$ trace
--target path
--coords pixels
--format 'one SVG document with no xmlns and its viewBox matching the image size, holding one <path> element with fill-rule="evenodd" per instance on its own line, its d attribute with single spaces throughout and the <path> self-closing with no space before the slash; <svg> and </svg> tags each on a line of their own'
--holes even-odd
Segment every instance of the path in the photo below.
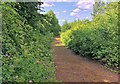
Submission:
<svg viewBox="0 0 120 84">
<path fill-rule="evenodd" d="M 60 38 L 58 37 L 56 37 L 52 45 L 52 47 L 54 50 L 55 60 L 56 72 L 56 76 L 57 80 L 59 80 L 65 82 L 117 82 L 118 80 L 118 75 L 114 73 L 109 71 L 109 70 L 105 68 L 101 65 L 100 64 L 87 59 L 88 58 L 84 58 L 74 54 L 71 50 L 65 48 L 60 42 Z"/>
</svg>

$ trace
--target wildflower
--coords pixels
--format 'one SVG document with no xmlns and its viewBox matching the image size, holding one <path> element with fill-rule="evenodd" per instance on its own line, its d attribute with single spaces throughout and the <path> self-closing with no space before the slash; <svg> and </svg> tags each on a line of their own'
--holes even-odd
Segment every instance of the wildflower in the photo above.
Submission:
<svg viewBox="0 0 120 84">
<path fill-rule="evenodd" d="M 32 83 L 32 80 L 29 80 L 29 83 Z"/>
<path fill-rule="evenodd" d="M 4 56 L 8 57 L 10 55 L 7 54 Z"/>
</svg>

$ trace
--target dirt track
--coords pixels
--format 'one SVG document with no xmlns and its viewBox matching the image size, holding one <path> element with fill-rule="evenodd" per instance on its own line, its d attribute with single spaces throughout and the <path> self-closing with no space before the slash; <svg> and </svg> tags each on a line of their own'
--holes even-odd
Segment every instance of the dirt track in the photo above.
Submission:
<svg viewBox="0 0 120 84">
<path fill-rule="evenodd" d="M 52 47 L 54 51 L 55 58 L 54 61 L 55 59 L 56 72 L 56 76 L 57 80 L 59 80 L 65 82 L 118 82 L 118 74 L 116 74 L 103 67 L 102 65 L 96 62 L 90 60 L 86 58 L 84 58 L 74 54 L 71 50 L 65 48 L 60 42 L 60 38 L 58 37 L 56 37 L 53 42 Z"/>
</svg>

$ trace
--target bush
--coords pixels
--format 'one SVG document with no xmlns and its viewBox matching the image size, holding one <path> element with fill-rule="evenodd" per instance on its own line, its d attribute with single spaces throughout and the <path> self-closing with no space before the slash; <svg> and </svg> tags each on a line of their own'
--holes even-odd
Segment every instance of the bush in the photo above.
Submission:
<svg viewBox="0 0 120 84">
<path fill-rule="evenodd" d="M 110 3 L 109 5 L 108 3 L 108 8 L 112 8 L 105 12 L 107 13 L 104 14 L 100 14 L 96 15 L 92 21 L 91 22 L 83 21 L 82 22 L 84 23 L 80 24 L 79 24 L 81 21 L 75 22 L 74 21 L 74 25 L 78 25 L 77 26 L 73 26 L 71 29 L 66 31 L 61 34 L 62 41 L 67 47 L 71 49 L 77 54 L 81 54 L 82 56 L 86 56 L 100 61 L 108 67 L 114 70 L 118 71 L 118 55 L 119 57 L 118 50 L 118 21 L 117 14 L 118 16 L 117 7 L 118 3 Z M 114 15 L 113 12 L 108 12 L 110 11 L 115 11 L 114 12 Z M 115 7 L 117 8 L 114 10 L 113 9 Z"/>
<path fill-rule="evenodd" d="M 2 37 L 2 55 L 1 53 L 2 61 L 2 81 L 5 82 L 30 82 L 28 81 L 37 82 L 51 82 L 55 81 L 54 67 L 53 62 L 53 57 L 50 45 L 53 39 L 53 34 L 46 31 L 42 32 L 41 33 L 41 28 L 38 26 L 42 24 L 44 26 L 45 26 L 45 22 L 44 24 L 42 23 L 40 24 L 35 23 L 36 26 L 37 24 L 36 28 L 33 26 L 32 25 L 30 26 L 26 19 L 17 12 L 13 5 L 17 3 L 9 3 L 5 2 L 7 3 L 2 3 L 3 11 L 2 9 L 3 18 L 2 16 L 3 20 L 2 26 L 3 24 Z M 36 22 L 38 22 L 37 20 Z"/>
</svg>

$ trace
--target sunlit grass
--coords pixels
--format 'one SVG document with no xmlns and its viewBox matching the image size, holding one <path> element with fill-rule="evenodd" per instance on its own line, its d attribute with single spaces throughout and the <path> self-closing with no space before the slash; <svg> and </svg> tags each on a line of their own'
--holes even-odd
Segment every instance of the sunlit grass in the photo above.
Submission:
<svg viewBox="0 0 120 84">
<path fill-rule="evenodd" d="M 61 42 L 61 38 L 56 37 L 56 39 L 55 37 L 56 43 L 53 45 L 56 46 L 65 46 L 65 44 Z"/>
</svg>

